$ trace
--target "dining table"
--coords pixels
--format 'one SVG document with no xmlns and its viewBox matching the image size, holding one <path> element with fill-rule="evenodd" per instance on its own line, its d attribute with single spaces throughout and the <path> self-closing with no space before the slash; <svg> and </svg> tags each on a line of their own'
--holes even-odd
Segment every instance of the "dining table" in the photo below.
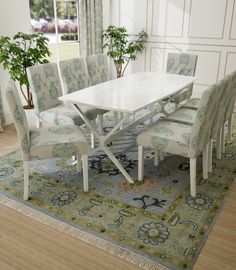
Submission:
<svg viewBox="0 0 236 270">
<path fill-rule="evenodd" d="M 103 151 L 115 165 L 127 180 L 128 182 L 133 183 L 134 181 L 111 150 L 110 147 L 112 141 L 126 132 L 140 124 L 154 117 L 158 112 L 155 108 L 154 104 L 163 100 L 167 100 L 173 95 L 192 84 L 196 79 L 196 77 L 164 73 L 150 72 L 138 72 L 120 78 L 114 79 L 76 91 L 72 93 L 59 97 L 59 100 L 65 103 L 69 103 L 73 106 L 84 121 L 86 125 L 98 140 L 98 145 L 94 148 L 94 152 L 99 151 Z M 88 119 L 82 108 L 83 106 L 117 112 L 121 113 L 122 117 L 118 121 L 111 129 L 108 133 L 104 134 L 97 127 L 94 122 Z M 146 108 L 151 108 L 139 118 L 133 117 L 138 112 Z"/>
</svg>

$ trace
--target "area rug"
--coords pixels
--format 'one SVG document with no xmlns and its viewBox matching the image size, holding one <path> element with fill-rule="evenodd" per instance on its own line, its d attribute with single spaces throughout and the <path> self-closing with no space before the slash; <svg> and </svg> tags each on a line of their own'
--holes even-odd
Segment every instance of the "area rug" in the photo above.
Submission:
<svg viewBox="0 0 236 270">
<path fill-rule="evenodd" d="M 19 151 L 7 155 L 0 158 L 0 202 L 32 218 L 68 234 L 83 240 L 135 264 L 144 269 L 192 269 L 195 262 L 210 232 L 223 205 L 236 173 L 236 133 L 233 134 L 233 143 L 226 146 L 226 152 L 221 160 L 214 159 L 214 169 L 208 180 L 203 180 L 201 170 L 201 156 L 198 160 L 197 198 L 193 199 L 190 195 L 189 186 L 189 164 L 188 159 L 177 156 L 166 156 L 157 168 L 153 163 L 153 153 L 149 150 L 145 155 L 145 178 L 143 182 L 137 181 L 137 148 L 135 144 L 135 130 L 113 143 L 112 148 L 118 158 L 134 180 L 135 184 L 129 184 L 104 154 L 89 157 L 89 167 L 90 189 L 89 193 L 84 193 L 82 187 L 82 173 L 76 172 L 76 166 L 71 164 L 71 161 L 59 159 L 36 161 L 30 163 L 30 199 L 26 202 L 22 201 L 23 191 L 23 170 Z"/>
</svg>

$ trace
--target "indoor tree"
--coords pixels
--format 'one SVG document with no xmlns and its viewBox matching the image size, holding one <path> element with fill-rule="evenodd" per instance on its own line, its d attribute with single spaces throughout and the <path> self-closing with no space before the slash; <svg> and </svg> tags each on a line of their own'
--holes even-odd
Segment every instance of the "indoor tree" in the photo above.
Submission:
<svg viewBox="0 0 236 270">
<path fill-rule="evenodd" d="M 33 108 L 33 104 L 32 95 L 30 91 L 29 83 L 26 71 L 27 67 L 39 64 L 48 63 L 47 57 L 51 55 L 47 45 L 48 39 L 41 33 L 26 34 L 21 32 L 19 32 L 13 37 L 13 41 L 9 36 L 0 36 L 0 63 L 2 63 L 4 69 L 8 70 L 10 77 L 14 80 L 19 82 L 20 88 L 23 95 L 27 103 L 27 105 L 23 108 L 28 109 Z"/>
<path fill-rule="evenodd" d="M 117 78 L 122 77 L 130 61 L 137 59 L 137 54 L 143 50 L 144 44 L 147 40 L 148 36 L 146 32 L 142 30 L 142 31 L 138 33 L 137 38 L 135 41 L 129 40 L 129 36 L 125 27 L 118 27 L 110 25 L 104 32 L 103 36 L 104 40 L 104 48 L 107 48 L 107 55 L 113 59 L 117 74 Z"/>
</svg>

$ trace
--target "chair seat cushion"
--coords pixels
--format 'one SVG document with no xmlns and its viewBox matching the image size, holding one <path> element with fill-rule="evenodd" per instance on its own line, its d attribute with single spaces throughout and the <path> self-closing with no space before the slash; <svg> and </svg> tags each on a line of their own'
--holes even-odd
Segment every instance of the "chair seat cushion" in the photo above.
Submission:
<svg viewBox="0 0 236 270">
<path fill-rule="evenodd" d="M 190 109 L 186 108 L 180 108 L 166 117 L 165 118 L 166 121 L 172 121 L 181 123 L 186 124 L 190 124 L 191 126 L 194 122 L 196 118 L 197 112 L 197 110 Z"/>
<path fill-rule="evenodd" d="M 41 120 L 42 120 L 48 123 L 56 125 L 71 125 L 75 124 L 76 125 L 81 125 L 85 123 L 76 111 L 76 109 L 70 104 L 62 104 L 42 112 L 39 115 Z M 84 106 L 83 105 L 82 109 L 85 113 L 86 116 L 91 120 L 95 119 L 97 116 L 97 109 L 91 109 Z"/>
<path fill-rule="evenodd" d="M 139 134 L 137 138 L 137 144 L 142 146 L 156 149 L 175 154 L 183 155 L 188 157 L 188 152 L 190 141 L 191 136 L 192 126 L 173 122 L 162 121 L 152 126 L 145 131 Z"/>
<path fill-rule="evenodd" d="M 35 128 L 30 130 L 31 147 L 30 150 L 30 159 L 42 159 L 54 157 L 70 157 L 74 155 L 80 155 L 88 153 L 88 144 L 85 137 L 83 133 L 79 127 L 75 125 L 70 125 L 68 126 L 57 126 L 46 128 Z"/>
<path fill-rule="evenodd" d="M 188 108 L 189 108 L 197 110 L 198 108 L 198 107 L 200 100 L 199 98 L 193 98 L 188 101 L 190 102 L 188 102 L 181 107 Z"/>
</svg>

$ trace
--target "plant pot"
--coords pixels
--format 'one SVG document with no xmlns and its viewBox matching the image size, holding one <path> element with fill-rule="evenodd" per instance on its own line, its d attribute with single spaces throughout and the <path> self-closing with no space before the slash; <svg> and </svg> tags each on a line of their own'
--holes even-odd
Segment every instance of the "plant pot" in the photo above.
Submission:
<svg viewBox="0 0 236 270">
<path fill-rule="evenodd" d="M 35 109 L 33 108 L 31 109 L 25 109 L 25 111 L 29 127 L 30 128 L 36 128 L 37 119 L 35 113 Z"/>
</svg>

